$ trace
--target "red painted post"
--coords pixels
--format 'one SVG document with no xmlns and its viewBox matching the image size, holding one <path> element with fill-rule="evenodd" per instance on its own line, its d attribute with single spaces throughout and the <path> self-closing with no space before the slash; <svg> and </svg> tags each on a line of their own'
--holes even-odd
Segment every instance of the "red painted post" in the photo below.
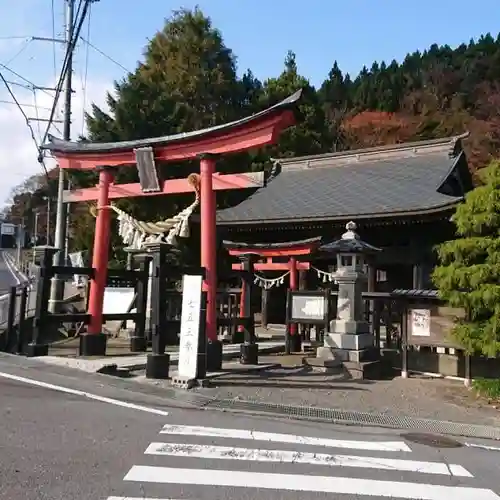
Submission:
<svg viewBox="0 0 500 500">
<path fill-rule="evenodd" d="M 104 290 L 106 285 L 109 251 L 111 212 L 109 208 L 109 187 L 113 180 L 113 173 L 108 168 L 103 168 L 99 174 L 99 194 L 97 208 L 92 266 L 96 272 L 92 280 L 91 278 L 88 310 L 91 317 L 87 333 L 90 334 L 101 334 L 103 321 L 103 308 Z"/>
<path fill-rule="evenodd" d="M 289 282 L 290 290 L 294 291 L 298 289 L 298 278 L 297 265 L 297 261 L 295 257 L 290 257 L 289 263 L 290 275 Z M 290 331 L 290 335 L 297 335 L 297 324 L 289 324 Z"/>
<path fill-rule="evenodd" d="M 242 280 L 241 285 L 240 306 L 240 315 L 239 313 L 240 318 L 242 318 L 246 316 L 247 312 L 245 309 L 246 299 L 246 289 L 245 282 L 246 281 Z M 239 325 L 237 329 L 238 332 L 243 333 L 244 329 L 243 325 Z"/>
<path fill-rule="evenodd" d="M 204 282 L 204 289 L 207 293 L 206 320 L 206 332 L 208 340 L 216 342 L 217 338 L 216 299 L 217 281 L 216 258 L 216 200 L 212 177 L 215 172 L 216 161 L 214 155 L 202 155 L 200 162 L 200 180 L 201 184 L 200 193 L 201 233 L 201 266 L 206 269 L 206 278 Z"/>
</svg>

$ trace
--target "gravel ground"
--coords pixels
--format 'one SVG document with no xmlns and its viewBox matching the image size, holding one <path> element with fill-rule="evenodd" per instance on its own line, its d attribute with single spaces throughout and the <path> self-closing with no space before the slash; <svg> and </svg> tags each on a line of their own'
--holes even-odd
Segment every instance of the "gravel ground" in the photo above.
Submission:
<svg viewBox="0 0 500 500">
<path fill-rule="evenodd" d="M 395 378 L 391 380 L 375 381 L 355 381 L 342 379 L 338 376 L 316 373 L 307 368 L 278 368 L 251 374 L 226 374 L 212 381 L 212 387 L 196 390 L 205 395 L 224 399 L 236 398 L 264 402 L 270 402 L 291 405 L 309 406 L 417 417 L 424 418 L 485 425 L 500 426 L 500 410 L 477 398 L 459 382 L 432 378 L 413 377 L 408 379 Z"/>
</svg>

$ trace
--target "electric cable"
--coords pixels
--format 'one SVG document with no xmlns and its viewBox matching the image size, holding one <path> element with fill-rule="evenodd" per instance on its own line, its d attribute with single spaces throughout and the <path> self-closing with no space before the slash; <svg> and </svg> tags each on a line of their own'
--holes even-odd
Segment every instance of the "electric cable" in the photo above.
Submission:
<svg viewBox="0 0 500 500">
<path fill-rule="evenodd" d="M 25 51 L 33 40 L 31 39 L 26 39 L 25 42 L 19 50 L 8 60 L 4 62 L 5 65 L 9 65 L 11 63 L 20 55 Z"/>
<path fill-rule="evenodd" d="M 52 94 L 48 91 L 44 89 L 39 89 L 36 84 L 35 84 L 7 66 L 7 65 L 0 63 L 0 67 L 9 72 L 26 83 L 30 87 L 25 87 L 30 90 L 34 88 L 43 92 L 51 97 L 52 97 Z M 21 85 L 17 83 L 16 83 L 16 85 Z"/>
<path fill-rule="evenodd" d="M 2 72 L 0 70 L 0 78 L 2 81 L 8 92 L 23 116 L 25 120 L 26 124 L 30 131 L 32 139 L 36 146 L 39 150 L 39 146 L 37 142 L 35 134 L 27 116 L 23 109 L 12 90 L 9 84 L 5 78 Z M 48 171 L 42 157 L 41 164 L 45 172 L 46 176 L 48 180 Z"/>
<path fill-rule="evenodd" d="M 128 73 L 130 73 L 130 70 L 128 69 L 120 63 L 104 52 L 100 49 L 84 38 L 80 37 L 81 40 L 94 50 L 107 59 Z"/>
<path fill-rule="evenodd" d="M 69 61 L 75 47 L 76 43 L 80 36 L 80 33 L 92 0 L 81 0 L 77 11 L 79 12 L 82 5 L 82 12 L 79 19 L 75 20 L 73 33 L 73 37 L 69 41 L 65 55 L 58 82 L 56 86 L 56 94 L 54 98 L 53 104 L 44 135 L 41 143 L 42 145 L 46 142 L 52 122 L 53 121 L 59 97 L 62 91 L 63 84 L 67 74 Z M 40 146 L 39 151 L 38 160 L 40 161 L 43 157 L 44 154 Z"/>
<path fill-rule="evenodd" d="M 55 24 L 55 0 L 51 0 L 51 10 L 52 32 L 52 36 L 53 40 L 54 40 L 52 44 L 53 50 L 53 64 L 54 76 L 54 80 L 56 79 L 57 71 L 56 50 L 56 44 L 55 39 L 56 35 Z"/>
<path fill-rule="evenodd" d="M 85 113 L 87 93 L 88 68 L 89 64 L 89 46 L 90 45 L 86 44 L 85 62 L 85 66 L 84 75 L 82 83 L 82 93 L 83 97 L 82 102 L 82 118 L 81 137 L 84 133 L 85 123 Z M 92 10 L 90 6 L 88 13 L 87 38 L 90 39 L 91 21 Z M 79 38 L 83 40 L 82 36 Z"/>
</svg>

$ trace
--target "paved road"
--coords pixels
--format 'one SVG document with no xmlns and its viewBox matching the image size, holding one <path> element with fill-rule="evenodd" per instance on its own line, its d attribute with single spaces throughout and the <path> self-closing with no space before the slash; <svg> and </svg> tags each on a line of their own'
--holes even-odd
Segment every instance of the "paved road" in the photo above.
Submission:
<svg viewBox="0 0 500 500">
<path fill-rule="evenodd" d="M 334 426 L 324 424 L 265 419 L 175 407 L 163 398 L 159 389 L 101 375 L 84 375 L 65 369 L 45 366 L 32 361 L 0 356 L 0 450 L 0 499 L 92 500 L 168 499 L 203 500 L 258 500 L 421 498 L 433 500 L 500 500 L 500 487 L 497 477 L 500 464 L 500 453 L 476 448 L 437 449 L 405 442 L 397 432 L 378 429 Z"/>
<path fill-rule="evenodd" d="M 16 275 L 12 272 L 7 263 L 5 259 L 4 254 L 2 250 L 0 250 L 0 295 L 7 293 L 10 287 L 19 284 L 19 280 L 18 280 Z"/>
</svg>

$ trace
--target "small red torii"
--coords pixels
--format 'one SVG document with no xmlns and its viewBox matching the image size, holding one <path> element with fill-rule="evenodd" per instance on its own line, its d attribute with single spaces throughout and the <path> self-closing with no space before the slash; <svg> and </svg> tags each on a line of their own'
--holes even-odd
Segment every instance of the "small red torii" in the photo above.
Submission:
<svg viewBox="0 0 500 500">
<path fill-rule="evenodd" d="M 289 285 L 290 290 L 298 290 L 298 271 L 310 269 L 310 262 L 297 260 L 310 255 L 318 249 L 322 241 L 322 236 L 313 238 L 291 242 L 265 244 L 267 243 L 247 243 L 228 241 L 223 241 L 223 246 L 228 252 L 230 256 L 237 257 L 242 257 L 250 254 L 266 260 L 263 262 L 255 262 L 252 268 L 256 271 L 275 271 L 282 270 L 290 272 Z M 245 287 L 242 287 L 242 292 L 240 298 L 240 317 L 246 316 L 245 305 Z M 243 264 L 236 263 L 231 265 L 233 270 L 243 270 Z M 296 324 L 290 325 L 290 333 L 292 336 L 296 334 Z M 288 262 L 277 262 L 273 259 L 282 259 L 288 257 Z"/>
<path fill-rule="evenodd" d="M 43 148 L 50 151 L 57 161 L 59 168 L 81 170 L 99 170 L 99 186 L 66 192 L 64 202 L 88 201 L 97 200 L 97 212 L 92 263 L 95 273 L 91 280 L 88 311 L 91 318 L 86 334 L 81 339 L 81 355 L 103 355 L 106 349 L 106 336 L 102 333 L 104 289 L 106 285 L 111 221 L 110 199 L 138 196 L 150 196 L 193 191 L 187 179 L 160 180 L 157 175 L 155 162 L 161 161 L 170 162 L 200 158 L 201 208 L 201 265 L 206 271 L 204 286 L 207 294 L 206 330 L 209 341 L 217 342 L 216 306 L 217 275 L 216 266 L 216 190 L 251 188 L 262 186 L 262 174 L 249 173 L 220 175 L 216 173 L 216 156 L 240 152 L 276 143 L 281 132 L 296 123 L 294 111 L 301 97 L 302 91 L 300 90 L 283 101 L 261 112 L 237 121 L 192 132 L 161 137 L 111 143 L 74 142 L 61 140 L 51 136 Z M 137 165 L 141 183 L 115 184 L 112 167 Z"/>
</svg>

